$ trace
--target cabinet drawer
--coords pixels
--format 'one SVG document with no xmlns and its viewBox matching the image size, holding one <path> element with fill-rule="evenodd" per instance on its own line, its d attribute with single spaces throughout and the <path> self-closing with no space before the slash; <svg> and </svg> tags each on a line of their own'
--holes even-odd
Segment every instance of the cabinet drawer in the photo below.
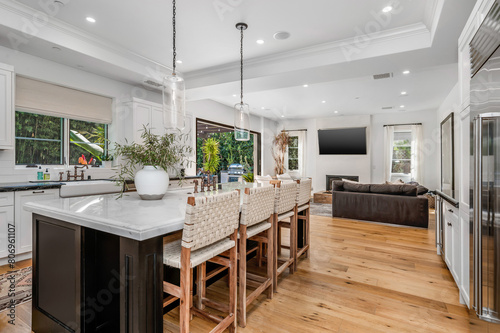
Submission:
<svg viewBox="0 0 500 333">
<path fill-rule="evenodd" d="M 10 206 L 14 205 L 14 192 L 0 192 L 0 207 L 6 206 Z"/>
<path fill-rule="evenodd" d="M 444 219 L 447 220 L 448 220 L 453 223 L 458 223 L 458 213 L 459 209 L 447 203 L 444 203 L 443 207 Z"/>
</svg>

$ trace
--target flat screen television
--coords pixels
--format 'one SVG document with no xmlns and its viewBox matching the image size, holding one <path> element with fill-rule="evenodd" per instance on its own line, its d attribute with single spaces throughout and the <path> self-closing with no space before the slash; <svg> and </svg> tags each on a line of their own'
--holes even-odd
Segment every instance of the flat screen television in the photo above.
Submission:
<svg viewBox="0 0 500 333">
<path fill-rule="evenodd" d="M 320 155 L 367 155 L 366 127 L 361 128 L 352 128 L 330 129 L 324 129 L 318 130 L 319 150 Z"/>
</svg>

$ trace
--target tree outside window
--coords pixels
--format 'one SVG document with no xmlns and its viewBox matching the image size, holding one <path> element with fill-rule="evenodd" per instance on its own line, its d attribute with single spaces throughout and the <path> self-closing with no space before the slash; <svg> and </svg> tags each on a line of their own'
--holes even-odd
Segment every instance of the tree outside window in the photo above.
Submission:
<svg viewBox="0 0 500 333">
<path fill-rule="evenodd" d="M 299 140 L 298 136 L 290 136 L 290 139 L 288 147 L 288 170 L 291 171 L 297 171 L 299 168 Z"/>
<path fill-rule="evenodd" d="M 394 174 L 411 174 L 411 163 L 412 149 L 411 145 L 412 135 L 410 131 L 405 131 L 403 132 L 394 132 L 393 150 L 392 163 L 392 168 L 391 172 Z"/>
</svg>

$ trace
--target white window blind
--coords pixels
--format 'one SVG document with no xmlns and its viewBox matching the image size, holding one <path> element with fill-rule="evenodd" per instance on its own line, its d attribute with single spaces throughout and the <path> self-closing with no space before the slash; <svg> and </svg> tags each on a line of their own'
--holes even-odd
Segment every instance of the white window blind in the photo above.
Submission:
<svg viewBox="0 0 500 333">
<path fill-rule="evenodd" d="M 16 76 L 16 108 L 21 111 L 30 112 L 60 117 L 108 124 L 112 122 L 112 99 L 107 97 L 102 96 L 77 90 L 48 83 L 20 76 Z"/>
</svg>

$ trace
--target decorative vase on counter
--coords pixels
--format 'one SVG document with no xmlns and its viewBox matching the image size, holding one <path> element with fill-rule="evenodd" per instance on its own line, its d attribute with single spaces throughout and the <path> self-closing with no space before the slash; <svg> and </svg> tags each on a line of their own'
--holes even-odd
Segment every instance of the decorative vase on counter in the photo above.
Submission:
<svg viewBox="0 0 500 333">
<path fill-rule="evenodd" d="M 134 180 L 136 189 L 141 199 L 146 200 L 159 200 L 163 198 L 168 189 L 169 183 L 169 178 L 168 173 L 163 170 L 162 168 L 153 166 L 144 166 L 144 168 L 136 173 Z"/>
</svg>

